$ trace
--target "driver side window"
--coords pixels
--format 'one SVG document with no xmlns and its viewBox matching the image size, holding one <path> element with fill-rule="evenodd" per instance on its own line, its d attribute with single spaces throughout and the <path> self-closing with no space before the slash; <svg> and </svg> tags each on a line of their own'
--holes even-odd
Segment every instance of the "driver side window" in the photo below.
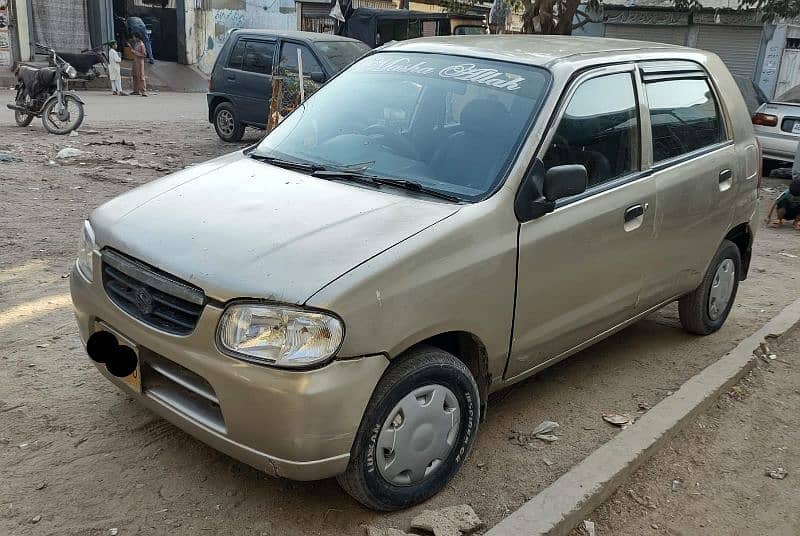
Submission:
<svg viewBox="0 0 800 536">
<path fill-rule="evenodd" d="M 543 160 L 546 168 L 569 164 L 580 164 L 586 167 L 588 174 L 588 187 L 597 186 L 640 169 L 640 143 L 638 107 L 634 90 L 632 74 L 627 72 L 602 76 L 585 81 L 575 91 L 562 117 Z"/>
</svg>

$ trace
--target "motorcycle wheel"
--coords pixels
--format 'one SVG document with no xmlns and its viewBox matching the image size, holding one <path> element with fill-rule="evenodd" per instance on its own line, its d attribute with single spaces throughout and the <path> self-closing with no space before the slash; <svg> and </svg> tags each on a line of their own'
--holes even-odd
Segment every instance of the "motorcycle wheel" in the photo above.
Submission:
<svg viewBox="0 0 800 536">
<path fill-rule="evenodd" d="M 57 110 L 58 102 L 55 98 L 46 104 L 42 114 L 42 119 L 45 129 L 52 134 L 61 135 L 65 135 L 79 128 L 82 123 L 84 116 L 83 104 L 76 98 L 70 95 L 65 95 L 64 100 L 68 115 L 66 120 L 59 119 Z"/>
<path fill-rule="evenodd" d="M 15 111 L 15 121 L 18 127 L 26 127 L 30 125 L 34 118 L 34 115 L 18 111 Z"/>
</svg>

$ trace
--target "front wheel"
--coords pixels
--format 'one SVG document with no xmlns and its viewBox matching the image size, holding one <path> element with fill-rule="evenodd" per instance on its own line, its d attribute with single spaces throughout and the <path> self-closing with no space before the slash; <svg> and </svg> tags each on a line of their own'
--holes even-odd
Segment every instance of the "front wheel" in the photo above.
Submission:
<svg viewBox="0 0 800 536">
<path fill-rule="evenodd" d="M 739 249 L 734 243 L 728 240 L 724 240 L 711 263 L 703 280 L 697 289 L 679 300 L 679 316 L 681 323 L 686 331 L 699 335 L 708 335 L 720 329 L 726 320 L 731 309 L 738 289 L 741 271 L 741 258 Z"/>
<path fill-rule="evenodd" d="M 15 117 L 15 121 L 18 127 L 26 127 L 30 125 L 34 118 L 34 115 L 25 113 L 17 110 L 16 109 L 14 113 Z"/>
<path fill-rule="evenodd" d="M 479 423 L 480 403 L 476 382 L 467 367 L 452 355 L 438 348 L 420 347 L 390 366 L 377 386 L 367 407 L 355 440 L 346 472 L 337 478 L 341 487 L 356 500 L 372 509 L 386 511 L 401 509 L 423 502 L 437 493 L 450 481 L 463 464 L 474 443 Z"/>
<path fill-rule="evenodd" d="M 43 109 L 42 118 L 43 124 L 46 130 L 52 134 L 60 135 L 64 135 L 79 128 L 84 118 L 84 111 L 83 104 L 75 97 L 71 95 L 64 95 L 64 106 L 61 110 L 57 99 L 53 99 L 48 102 Z"/>
</svg>

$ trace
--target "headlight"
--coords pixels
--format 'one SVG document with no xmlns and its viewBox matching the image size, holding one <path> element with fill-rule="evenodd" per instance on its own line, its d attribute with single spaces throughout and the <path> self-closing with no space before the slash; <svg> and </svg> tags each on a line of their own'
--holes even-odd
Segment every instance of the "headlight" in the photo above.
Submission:
<svg viewBox="0 0 800 536">
<path fill-rule="evenodd" d="M 321 363 L 333 356 L 339 348 L 343 338 L 344 326 L 338 318 L 324 313 L 288 306 L 253 304 L 236 304 L 227 308 L 220 321 L 218 332 L 218 341 L 223 350 L 235 357 L 252 362 L 290 368 L 305 367 Z"/>
<path fill-rule="evenodd" d="M 88 220 L 85 220 L 79 245 L 77 264 L 79 271 L 91 282 L 93 278 L 93 253 L 96 248 L 94 232 Z"/>
<path fill-rule="evenodd" d="M 77 74 L 77 72 L 75 68 L 69 64 L 66 64 L 66 68 L 65 70 L 68 76 L 72 79 L 76 78 Z"/>
</svg>

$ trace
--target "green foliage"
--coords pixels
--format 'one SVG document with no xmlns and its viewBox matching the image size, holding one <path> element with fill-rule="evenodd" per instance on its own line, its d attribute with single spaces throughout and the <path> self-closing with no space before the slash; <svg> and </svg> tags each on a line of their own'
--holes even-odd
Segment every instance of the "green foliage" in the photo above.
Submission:
<svg viewBox="0 0 800 536">
<path fill-rule="evenodd" d="M 800 0 L 740 0 L 739 9 L 757 9 L 763 13 L 762 20 L 766 22 L 781 18 L 793 18 L 800 15 Z"/>
</svg>

